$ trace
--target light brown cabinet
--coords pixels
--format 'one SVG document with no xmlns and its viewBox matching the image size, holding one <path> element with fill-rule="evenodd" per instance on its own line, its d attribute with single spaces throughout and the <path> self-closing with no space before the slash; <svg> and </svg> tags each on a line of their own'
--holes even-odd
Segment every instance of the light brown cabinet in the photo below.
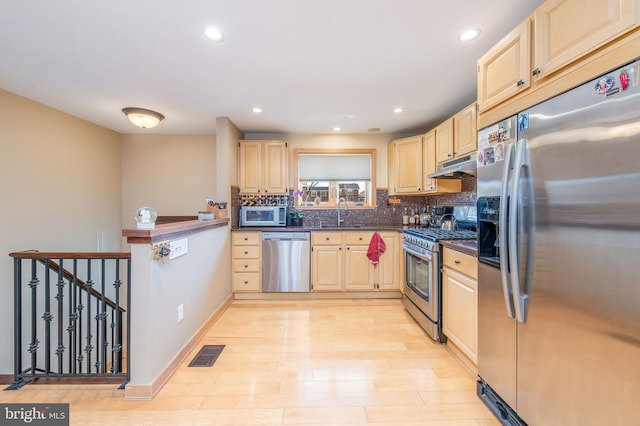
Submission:
<svg viewBox="0 0 640 426">
<path fill-rule="evenodd" d="M 461 157 L 476 151 L 477 147 L 476 102 L 475 102 L 457 113 L 452 117 L 443 122 L 435 128 L 435 148 L 436 152 L 435 156 L 437 164 L 447 162 Z"/>
<path fill-rule="evenodd" d="M 443 251 L 443 331 L 447 338 L 452 343 L 470 360 L 477 366 L 477 261 L 475 257 L 445 247 Z"/>
<path fill-rule="evenodd" d="M 241 193 L 272 195 L 287 194 L 288 190 L 287 180 L 288 174 L 288 145 L 286 141 L 262 140 L 248 141 L 244 140 L 239 142 L 239 181 Z"/>
<path fill-rule="evenodd" d="M 312 250 L 311 263 L 311 291 L 341 291 L 343 287 L 343 236 L 342 232 L 311 232 L 311 239 Z"/>
<path fill-rule="evenodd" d="M 379 232 L 386 245 L 386 251 L 380 257 L 379 262 L 375 267 L 366 256 L 373 231 L 353 231 L 331 232 L 313 232 L 311 237 L 312 243 L 312 291 L 362 291 L 399 290 L 399 237 L 397 232 Z"/>
<path fill-rule="evenodd" d="M 638 25 L 638 2 L 634 0 L 592 0 L 588 2 L 581 0 L 547 0 L 534 12 L 535 34 L 533 71 L 537 78 L 544 78 L 564 66 L 589 53 L 608 42 L 622 35 Z"/>
<path fill-rule="evenodd" d="M 636 0 L 591 0 L 587 4 L 582 0 L 546 0 L 532 14 L 478 60 L 478 102 L 481 115 L 504 102 L 538 91 L 541 87 L 548 87 L 543 96 L 536 97 L 490 119 L 496 121 L 583 82 L 580 71 L 575 77 L 566 77 L 573 71 L 579 71 L 591 54 L 623 36 L 640 25 L 640 2 Z M 620 59 L 614 57 L 609 67 L 621 65 Z M 492 124 L 481 119 L 481 125 Z M 551 85 L 562 77 L 564 81 Z M 587 73 L 586 78 L 594 76 Z"/>
<path fill-rule="evenodd" d="M 434 129 L 423 136 L 423 185 L 424 193 L 428 194 L 437 193 L 445 193 L 449 192 L 453 193 L 461 191 L 461 179 L 439 179 L 429 178 L 428 175 L 436 172 L 436 129 Z"/>
<path fill-rule="evenodd" d="M 261 261 L 261 232 L 232 232 L 232 287 L 234 292 L 257 292 L 261 291 L 260 283 Z"/>
<path fill-rule="evenodd" d="M 454 156 L 454 129 L 453 118 L 449 118 L 440 124 L 435 129 L 435 138 L 436 160 L 437 164 L 452 160 Z"/>
<path fill-rule="evenodd" d="M 477 101 L 481 112 L 530 87 L 530 69 L 531 21 L 527 19 L 514 29 L 479 59 L 478 64 L 478 81 L 477 85 L 478 95 Z"/>
<path fill-rule="evenodd" d="M 474 102 L 454 115 L 453 119 L 454 129 L 454 158 L 458 158 L 476 151 L 477 149 L 477 123 L 476 116 L 477 104 Z"/>
<path fill-rule="evenodd" d="M 427 175 L 436 172 L 436 147 L 438 135 L 440 136 L 440 141 L 445 140 L 450 147 L 452 154 L 454 141 L 453 134 L 453 122 L 450 126 L 440 126 L 424 135 L 420 135 L 396 140 L 389 145 L 388 154 L 389 195 L 415 195 L 460 192 L 461 188 L 461 181 L 457 179 L 440 180 L 428 178 Z"/>
<path fill-rule="evenodd" d="M 393 141 L 394 169 L 393 168 L 394 180 L 394 194 L 407 194 L 420 193 L 422 190 L 422 134 Z"/>
</svg>

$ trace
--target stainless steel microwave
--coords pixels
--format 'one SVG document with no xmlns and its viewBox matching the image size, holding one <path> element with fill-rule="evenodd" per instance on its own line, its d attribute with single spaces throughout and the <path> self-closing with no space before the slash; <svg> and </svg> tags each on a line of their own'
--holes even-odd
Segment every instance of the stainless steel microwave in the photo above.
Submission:
<svg viewBox="0 0 640 426">
<path fill-rule="evenodd" d="M 287 214 L 287 206 L 242 206 L 240 213 L 240 226 L 273 227 L 282 226 L 286 226 Z"/>
</svg>

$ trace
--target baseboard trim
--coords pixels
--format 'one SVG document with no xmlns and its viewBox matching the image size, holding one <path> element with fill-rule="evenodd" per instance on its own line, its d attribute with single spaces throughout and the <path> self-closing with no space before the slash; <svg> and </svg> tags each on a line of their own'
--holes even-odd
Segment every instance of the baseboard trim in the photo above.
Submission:
<svg viewBox="0 0 640 426">
<path fill-rule="evenodd" d="M 0 374 L 0 385 L 4 385 L 13 383 L 13 380 L 14 376 L 10 374 Z"/>
<path fill-rule="evenodd" d="M 285 292 L 280 293 L 244 292 L 237 292 L 233 295 L 236 300 L 278 300 L 282 301 L 289 300 L 322 300 L 335 299 L 339 300 L 356 299 L 402 299 L 402 293 L 397 290 L 395 291 L 365 291 L 359 292 L 355 291 L 335 292 L 303 292 L 305 293 L 293 292 L 289 293 Z"/>
<path fill-rule="evenodd" d="M 223 303 L 201 327 L 176 355 L 163 371 L 149 384 L 127 384 L 125 388 L 124 400 L 152 400 L 160 391 L 168 381 L 173 374 L 187 357 L 205 334 L 233 302 L 233 295 L 231 293 Z"/>
</svg>

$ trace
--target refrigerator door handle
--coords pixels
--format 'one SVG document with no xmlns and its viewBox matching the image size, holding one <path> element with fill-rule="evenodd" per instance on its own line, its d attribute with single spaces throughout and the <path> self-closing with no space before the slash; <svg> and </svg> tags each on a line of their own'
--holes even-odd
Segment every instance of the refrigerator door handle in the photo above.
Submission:
<svg viewBox="0 0 640 426">
<path fill-rule="evenodd" d="M 499 232 L 499 245 L 501 249 L 500 258 L 500 269 L 502 286 L 506 311 L 509 318 L 515 318 L 514 303 L 509 274 L 509 254 L 508 235 L 510 235 L 508 223 L 509 225 L 508 209 L 512 175 L 513 165 L 513 161 L 514 143 L 506 146 L 504 165 L 502 176 L 499 217 L 499 222 L 501 225 Z"/>
<path fill-rule="evenodd" d="M 533 253 L 533 233 L 530 228 L 533 223 L 533 211 L 531 207 L 526 211 L 521 211 L 522 185 L 523 181 L 527 186 L 526 191 L 527 201 L 533 203 L 533 193 L 530 175 L 530 167 L 528 163 L 528 148 L 526 139 L 521 139 L 516 142 L 513 175 L 511 182 L 511 197 L 509 201 L 508 224 L 508 254 L 510 269 L 510 280 L 516 318 L 521 323 L 526 323 L 529 300 Z M 519 233 L 521 229 L 526 236 L 526 261 L 524 273 L 524 282 L 520 283 L 520 258 L 519 254 L 520 242 Z M 522 224 L 518 221 L 522 218 Z M 525 213 L 528 217 L 523 217 Z"/>
</svg>

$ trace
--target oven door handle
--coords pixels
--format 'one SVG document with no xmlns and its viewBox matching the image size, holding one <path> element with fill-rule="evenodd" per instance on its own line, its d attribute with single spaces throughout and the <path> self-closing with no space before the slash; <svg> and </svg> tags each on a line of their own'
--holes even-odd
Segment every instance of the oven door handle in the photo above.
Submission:
<svg viewBox="0 0 640 426">
<path fill-rule="evenodd" d="M 502 178 L 499 217 L 500 229 L 499 227 L 500 266 L 501 281 L 507 315 L 511 318 L 515 318 L 514 304 L 509 271 L 509 258 L 510 248 L 508 242 L 508 238 L 510 229 L 509 224 L 509 217 L 508 213 L 510 205 L 511 186 L 511 182 L 513 178 L 513 171 L 514 145 L 513 143 L 506 146 L 504 165 Z"/>
</svg>

